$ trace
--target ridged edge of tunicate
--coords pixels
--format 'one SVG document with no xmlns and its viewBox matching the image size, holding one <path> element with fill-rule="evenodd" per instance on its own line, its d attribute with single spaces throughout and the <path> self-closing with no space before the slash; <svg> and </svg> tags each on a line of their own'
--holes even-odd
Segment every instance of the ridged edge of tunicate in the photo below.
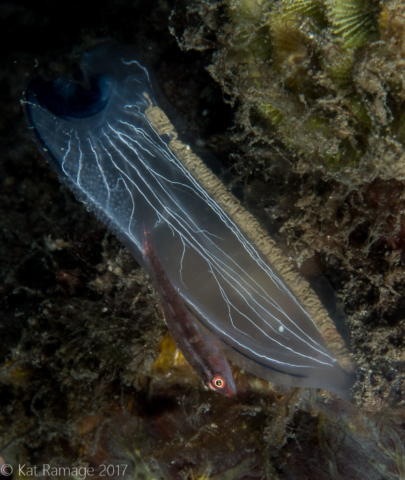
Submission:
<svg viewBox="0 0 405 480">
<path fill-rule="evenodd" d="M 169 147 L 192 175 L 222 208 L 243 232 L 256 246 L 262 255 L 268 260 L 291 291 L 298 299 L 303 307 L 314 320 L 328 348 L 334 356 L 342 369 L 348 373 L 354 373 L 354 365 L 349 351 L 343 339 L 337 330 L 327 311 L 307 281 L 299 274 L 286 256 L 255 218 L 243 207 L 239 201 L 204 163 L 190 148 L 178 139 L 178 135 L 166 114 L 158 106 L 151 104 L 144 113 L 160 135 L 169 134 L 171 138 Z"/>
</svg>

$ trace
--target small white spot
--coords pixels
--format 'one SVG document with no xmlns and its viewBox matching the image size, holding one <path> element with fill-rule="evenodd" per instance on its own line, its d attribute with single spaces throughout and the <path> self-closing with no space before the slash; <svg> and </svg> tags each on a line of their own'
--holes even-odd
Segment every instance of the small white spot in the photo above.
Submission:
<svg viewBox="0 0 405 480">
<path fill-rule="evenodd" d="M 280 325 L 279 328 L 279 332 L 283 332 L 284 331 L 284 327 Z"/>
</svg>

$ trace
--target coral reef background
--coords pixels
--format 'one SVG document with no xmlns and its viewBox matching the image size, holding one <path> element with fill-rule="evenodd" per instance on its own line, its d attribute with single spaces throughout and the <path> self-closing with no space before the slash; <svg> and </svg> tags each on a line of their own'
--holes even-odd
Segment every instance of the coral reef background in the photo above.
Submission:
<svg viewBox="0 0 405 480">
<path fill-rule="evenodd" d="M 1 319 L 0 324 L 0 453 L 9 464 L 93 465 L 96 469 L 103 463 L 128 465 L 127 478 L 220 479 L 283 478 L 405 479 L 404 424 L 405 374 L 404 330 L 405 170 L 404 61 L 405 8 L 397 1 L 333 0 L 188 2 L 105 0 L 96 8 L 89 2 L 69 2 L 62 10 L 57 2 L 3 2 L 0 6 L 0 22 L 5 48 L 1 53 L 0 186 Z M 337 292 L 346 316 L 353 354 L 359 368 L 353 407 L 325 392 L 279 389 L 235 369 L 239 397 L 234 401 L 207 393 L 168 337 L 148 278 L 116 239 L 63 188 L 32 142 L 18 103 L 26 84 L 35 74 L 54 75 L 69 71 L 83 52 L 106 37 L 131 44 L 154 69 L 162 89 L 191 131 L 241 182 L 241 198 L 309 278 L 315 262 Z"/>
</svg>

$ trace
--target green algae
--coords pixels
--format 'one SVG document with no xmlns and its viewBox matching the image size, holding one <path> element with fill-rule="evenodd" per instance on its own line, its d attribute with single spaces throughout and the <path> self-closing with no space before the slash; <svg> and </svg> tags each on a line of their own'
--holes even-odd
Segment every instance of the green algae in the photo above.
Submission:
<svg viewBox="0 0 405 480">
<path fill-rule="evenodd" d="M 278 2 L 268 0 L 232 1 L 223 2 L 228 21 L 218 33 L 218 46 L 209 71 L 223 86 L 229 102 L 239 104 L 239 120 L 249 136 L 249 129 L 261 128 L 263 137 L 278 138 L 292 155 L 298 155 L 303 161 L 338 171 L 344 168 L 374 164 L 378 169 L 381 159 L 372 159 L 376 136 L 389 140 L 393 138 L 402 143 L 403 134 L 398 119 L 400 108 L 392 100 L 402 89 L 402 77 L 397 73 L 403 58 L 402 32 L 404 27 L 402 14 L 395 2 L 381 2 L 369 0 L 285 0 Z M 259 114 L 254 122 L 247 118 L 252 110 Z M 193 40 L 181 44 L 188 49 L 193 49 Z"/>
<path fill-rule="evenodd" d="M 248 99 L 276 130 L 286 147 L 307 160 L 334 170 L 347 166 L 357 166 L 364 156 L 368 138 L 358 139 L 359 135 L 365 137 L 372 127 L 361 93 L 353 85 L 353 68 L 361 47 L 378 37 L 378 23 L 379 5 L 362 0 L 332 1 L 285 0 L 280 2 L 228 2 L 231 20 L 235 28 L 233 50 L 241 46 L 240 39 L 257 46 L 245 60 L 248 73 L 244 78 L 247 96 L 252 90 L 246 79 L 251 80 L 256 90 Z M 268 25 L 268 36 L 256 35 L 254 27 L 263 32 Z M 265 43 L 267 56 L 260 49 Z M 250 37 L 247 32 L 247 24 L 250 29 Z M 340 137 L 341 141 L 337 143 L 335 137 Z M 359 140 L 363 148 L 357 147 Z"/>
</svg>

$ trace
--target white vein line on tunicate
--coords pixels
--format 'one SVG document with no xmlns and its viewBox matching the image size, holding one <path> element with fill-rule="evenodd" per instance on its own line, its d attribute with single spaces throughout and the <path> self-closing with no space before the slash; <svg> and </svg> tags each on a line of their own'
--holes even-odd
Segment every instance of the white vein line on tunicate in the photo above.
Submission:
<svg viewBox="0 0 405 480">
<path fill-rule="evenodd" d="M 90 147 L 93 152 L 98 166 L 103 179 L 103 181 L 107 190 L 107 198 L 106 207 L 107 215 L 109 215 L 109 211 L 110 193 L 110 189 L 104 172 L 99 162 L 98 156 L 96 152 L 90 139 L 91 138 L 87 138 L 88 141 L 90 145 Z"/>
<path fill-rule="evenodd" d="M 78 149 L 80 153 L 79 154 L 79 166 L 77 174 L 76 185 L 77 183 L 78 187 L 82 189 L 82 187 L 80 177 L 81 172 L 83 165 L 83 154 L 82 152 L 80 140 L 78 136 L 77 137 L 77 132 L 75 129 L 75 134 L 76 138 L 78 141 Z"/>
<path fill-rule="evenodd" d="M 121 177 L 125 187 L 131 199 L 132 204 L 132 208 L 130 220 L 128 224 L 127 230 L 130 231 L 131 231 L 131 227 L 135 210 L 135 201 L 133 197 L 132 193 L 129 188 L 124 178 Z"/>
<path fill-rule="evenodd" d="M 182 236 L 180 236 L 180 239 L 182 243 L 183 247 L 182 255 L 180 261 L 180 271 L 179 269 L 180 278 L 181 282 L 186 289 L 188 289 L 188 287 L 184 284 L 182 275 L 183 265 L 184 255 L 185 257 L 186 246 L 185 242 Z"/>
<path fill-rule="evenodd" d="M 69 136 L 68 149 L 63 157 L 61 167 L 65 174 L 68 176 L 68 174 L 64 168 L 64 164 L 70 152 L 71 148 L 71 143 L 72 139 L 71 136 L 73 129 L 72 129 L 68 135 Z"/>
<path fill-rule="evenodd" d="M 148 82 L 151 88 L 151 84 L 149 76 L 148 70 L 140 64 L 139 63 L 139 62 L 135 60 L 131 60 L 127 61 L 123 59 L 121 59 L 122 63 L 123 63 L 126 65 L 130 65 L 134 63 L 141 69 L 143 70 L 147 78 Z"/>
</svg>

